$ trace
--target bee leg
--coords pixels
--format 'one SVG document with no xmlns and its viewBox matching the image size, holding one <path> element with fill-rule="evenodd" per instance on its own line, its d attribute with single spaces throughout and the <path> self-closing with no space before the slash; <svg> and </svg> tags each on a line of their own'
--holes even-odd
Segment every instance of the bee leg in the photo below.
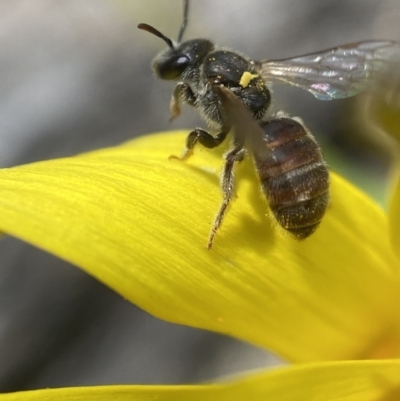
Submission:
<svg viewBox="0 0 400 401">
<path fill-rule="evenodd" d="M 230 202 L 234 196 L 234 171 L 235 163 L 239 162 L 243 160 L 246 152 L 243 146 L 243 143 L 237 143 L 233 149 L 226 154 L 225 159 L 226 161 L 223 170 L 221 183 L 221 187 L 223 194 L 223 200 L 221 204 L 213 224 L 206 248 L 207 250 L 211 249 L 215 235 L 221 224 Z"/>
<path fill-rule="evenodd" d="M 171 122 L 173 120 L 181 114 L 180 101 L 181 100 L 190 105 L 193 106 L 196 100 L 196 98 L 189 85 L 180 81 L 175 87 L 171 98 L 170 105 L 170 112 L 171 116 L 169 121 Z"/>
<path fill-rule="evenodd" d="M 187 138 L 186 143 L 186 148 L 183 153 L 181 157 L 171 155 L 169 159 L 178 159 L 183 161 L 188 159 L 193 153 L 194 148 L 198 142 L 202 145 L 207 148 L 214 148 L 220 145 L 225 139 L 230 129 L 222 129 L 221 132 L 214 136 L 207 132 L 199 128 L 197 128 L 190 132 Z"/>
</svg>

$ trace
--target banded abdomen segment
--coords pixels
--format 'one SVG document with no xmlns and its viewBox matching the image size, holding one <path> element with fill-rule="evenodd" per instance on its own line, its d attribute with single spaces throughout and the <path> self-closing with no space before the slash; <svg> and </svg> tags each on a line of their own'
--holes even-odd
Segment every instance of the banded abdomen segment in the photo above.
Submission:
<svg viewBox="0 0 400 401">
<path fill-rule="evenodd" d="M 271 210 L 281 226 L 299 239 L 304 239 L 313 233 L 320 223 L 327 207 L 329 199 L 329 172 L 323 158 L 319 147 L 312 135 L 296 120 L 286 117 L 271 120 L 260 124 L 265 134 L 264 140 L 268 151 L 254 149 L 255 164 L 260 177 L 263 191 L 267 197 Z"/>
</svg>

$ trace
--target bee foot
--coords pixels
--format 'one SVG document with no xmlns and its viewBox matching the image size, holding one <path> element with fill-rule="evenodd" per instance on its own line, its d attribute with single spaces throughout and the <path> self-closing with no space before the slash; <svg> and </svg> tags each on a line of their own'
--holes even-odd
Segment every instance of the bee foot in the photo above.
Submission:
<svg viewBox="0 0 400 401">
<path fill-rule="evenodd" d="M 181 108 L 180 108 L 178 103 L 176 102 L 174 98 L 171 99 L 170 108 L 170 112 L 171 116 L 170 117 L 169 122 L 171 122 L 178 117 L 181 113 Z"/>
<path fill-rule="evenodd" d="M 189 157 L 193 155 L 193 150 L 187 149 L 186 149 L 182 155 L 182 156 L 171 155 L 169 156 L 169 160 L 174 159 L 176 159 L 180 161 L 184 161 L 188 159 Z"/>
</svg>

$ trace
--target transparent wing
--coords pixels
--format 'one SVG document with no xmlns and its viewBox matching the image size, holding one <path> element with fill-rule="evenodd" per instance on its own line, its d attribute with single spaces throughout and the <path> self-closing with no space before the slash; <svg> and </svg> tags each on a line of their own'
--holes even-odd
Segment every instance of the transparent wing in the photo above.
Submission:
<svg viewBox="0 0 400 401">
<path fill-rule="evenodd" d="M 277 80 L 297 86 L 310 92 L 317 98 L 321 100 L 328 100 L 344 98 L 356 95 L 368 87 L 376 77 L 380 73 L 394 60 L 399 60 L 400 54 L 400 43 L 389 41 L 380 41 L 376 40 L 352 43 L 322 51 L 293 58 L 279 60 L 261 61 L 262 67 L 262 76 L 267 80 Z"/>
<path fill-rule="evenodd" d="M 242 143 L 246 142 L 249 147 L 256 158 L 264 159 L 268 157 L 271 151 L 266 145 L 264 138 L 265 134 L 260 125 L 254 118 L 254 117 L 246 105 L 229 89 L 220 85 L 216 85 L 212 88 L 219 96 L 226 117 L 231 127 L 235 143 Z"/>
</svg>

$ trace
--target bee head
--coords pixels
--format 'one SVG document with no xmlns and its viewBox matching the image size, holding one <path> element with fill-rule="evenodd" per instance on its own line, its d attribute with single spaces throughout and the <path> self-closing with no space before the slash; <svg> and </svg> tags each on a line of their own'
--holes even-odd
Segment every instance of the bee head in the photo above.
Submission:
<svg viewBox="0 0 400 401">
<path fill-rule="evenodd" d="M 147 24 L 138 24 L 138 28 L 146 31 L 164 40 L 167 44 L 168 48 L 161 52 L 153 61 L 152 66 L 157 76 L 162 79 L 169 80 L 179 79 L 187 68 L 191 68 L 198 67 L 203 61 L 205 57 L 215 46 L 209 41 L 205 39 L 197 39 L 186 41 L 182 43 L 175 43 L 153 27 Z"/>
</svg>

